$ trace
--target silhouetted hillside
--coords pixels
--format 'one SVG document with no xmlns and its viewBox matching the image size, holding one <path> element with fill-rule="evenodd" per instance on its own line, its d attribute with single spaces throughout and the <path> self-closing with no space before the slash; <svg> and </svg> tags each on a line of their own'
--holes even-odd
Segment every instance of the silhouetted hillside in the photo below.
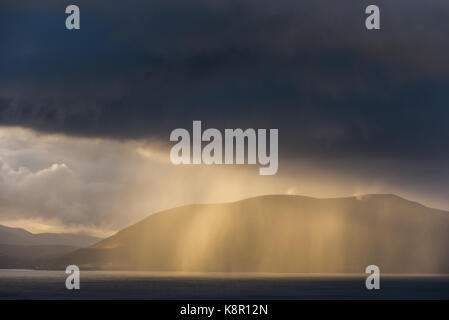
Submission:
<svg viewBox="0 0 449 320">
<path fill-rule="evenodd" d="M 79 248 L 91 245 L 99 241 L 99 238 L 84 235 L 70 234 L 62 234 L 48 233 L 34 234 L 20 228 L 12 228 L 0 225 L 0 268 L 6 269 L 19 268 L 37 268 L 45 261 L 51 260 L 62 256 Z"/>
<path fill-rule="evenodd" d="M 429 208 L 393 195 L 376 195 L 331 199 L 320 199 L 298 196 L 276 195 L 253 198 L 232 203 L 185 206 L 157 213 L 132 226 L 127 228 L 89 248 L 78 250 L 57 261 L 53 261 L 51 265 L 61 267 L 73 263 L 85 269 L 134 269 L 155 270 L 247 272 L 293 272 L 322 273 L 339 272 L 361 273 L 370 264 L 378 265 L 383 272 L 420 273 L 436 273 L 449 272 L 449 254 L 447 247 L 449 240 L 449 212 Z"/>
<path fill-rule="evenodd" d="M 56 245 L 71 246 L 82 247 L 89 246 L 101 240 L 102 239 L 86 235 L 63 233 L 44 233 L 34 234 L 20 228 L 12 228 L 0 225 L 0 244 L 17 245 Z"/>
</svg>

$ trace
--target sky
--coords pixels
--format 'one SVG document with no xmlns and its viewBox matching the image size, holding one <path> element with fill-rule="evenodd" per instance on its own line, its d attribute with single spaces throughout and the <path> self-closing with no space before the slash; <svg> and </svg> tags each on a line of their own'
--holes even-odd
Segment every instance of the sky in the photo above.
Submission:
<svg viewBox="0 0 449 320">
<path fill-rule="evenodd" d="M 348 196 L 363 193 L 395 193 L 433 207 L 449 209 L 449 108 L 449 68 L 447 32 L 449 28 L 449 4 L 446 0 L 376 1 L 381 11 L 381 30 L 366 31 L 364 11 L 369 1 L 291 0 L 188 1 L 170 0 L 112 2 L 108 1 L 75 1 L 81 12 L 81 30 L 65 30 L 65 3 L 56 0 L 22 1 L 3 0 L 0 6 L 0 224 L 23 226 L 35 231 L 66 231 L 109 234 L 158 210 L 193 202 L 231 201 L 259 194 L 280 193 L 300 194 L 321 197 Z M 256 168 L 249 166 L 174 166 L 169 162 L 170 132 L 176 128 L 191 128 L 193 120 L 201 120 L 205 128 L 279 128 L 279 171 L 274 177 L 259 177 Z"/>
</svg>

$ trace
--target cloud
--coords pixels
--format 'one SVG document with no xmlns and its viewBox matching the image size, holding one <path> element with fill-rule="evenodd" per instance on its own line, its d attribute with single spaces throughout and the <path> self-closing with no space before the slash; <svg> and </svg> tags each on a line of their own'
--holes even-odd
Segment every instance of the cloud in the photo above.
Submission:
<svg viewBox="0 0 449 320">
<path fill-rule="evenodd" d="M 0 219 L 39 218 L 66 226 L 115 230 L 156 210 L 190 202 L 232 200 L 263 193 L 284 193 L 287 189 L 305 195 L 336 196 L 367 192 L 399 192 L 432 205 L 448 208 L 449 114 L 446 103 L 449 99 L 448 20 L 445 14 L 448 8 L 447 0 L 409 1 L 405 3 L 383 0 L 376 1 L 381 9 L 381 31 L 369 32 L 364 29 L 364 8 L 371 2 L 309 0 L 305 1 L 230 0 L 220 1 L 195 0 L 187 2 L 179 0 L 130 1 L 111 4 L 101 1 L 76 1 L 81 9 L 81 30 L 72 33 L 64 29 L 65 4 L 55 0 L 29 1 L 3 0 L 0 4 L 0 159 Z M 201 120 L 206 128 L 279 128 L 280 173 L 272 180 L 262 180 L 249 168 L 175 168 L 166 162 L 170 131 L 179 127 L 190 128 L 193 120 Z"/>
<path fill-rule="evenodd" d="M 368 193 L 394 193 L 436 207 L 449 208 L 447 189 L 448 171 L 428 171 L 429 166 L 407 166 L 399 162 L 392 167 L 390 162 L 368 159 L 358 161 L 342 159 L 306 159 L 298 160 L 280 159 L 279 173 L 274 176 L 259 176 L 257 166 L 224 165 L 220 166 L 195 165 L 175 166 L 169 162 L 169 150 L 155 141 L 143 139 L 137 140 L 124 140 L 72 137 L 59 134 L 45 134 L 27 129 L 0 127 L 0 224 L 27 226 L 32 231 L 75 232 L 85 232 L 103 236 L 136 222 L 154 212 L 186 204 L 234 201 L 249 197 L 267 194 L 295 194 L 319 197 L 336 197 Z"/>
<path fill-rule="evenodd" d="M 110 154 L 106 154 L 107 146 L 101 145 L 97 152 L 106 152 L 101 162 L 94 159 L 98 154 L 91 149 L 99 142 L 89 142 L 54 136 L 43 136 L 31 131 L 20 129 L 0 129 L 0 217 L 4 219 L 39 218 L 52 220 L 56 219 L 60 222 L 75 225 L 101 225 L 101 217 L 108 209 L 112 210 L 113 203 L 108 203 L 107 198 L 110 194 L 118 191 L 117 182 L 107 176 L 114 174 L 115 167 L 110 166 L 110 161 L 119 161 L 119 158 L 113 159 Z"/>
<path fill-rule="evenodd" d="M 110 4 L 80 0 L 83 24 L 79 32 L 68 32 L 63 27 L 64 9 L 60 2 L 46 0 L 36 4 L 7 1 L 2 4 L 2 52 L 0 56 L 0 124 L 28 127 L 47 132 L 57 132 L 71 135 L 119 138 L 157 138 L 164 142 L 173 128 L 189 126 L 192 120 L 201 120 L 212 127 L 255 127 L 280 128 L 284 136 L 281 152 L 293 156 L 308 154 L 376 155 L 410 159 L 423 155 L 448 158 L 447 143 L 449 137 L 447 108 L 449 64 L 445 54 L 449 49 L 445 31 L 449 23 L 443 13 L 448 4 L 445 0 L 408 1 L 406 5 L 389 1 L 378 1 L 382 11 L 382 30 L 368 33 L 364 28 L 364 2 L 342 1 L 335 5 L 325 1 L 202 1 L 159 1 Z"/>
<path fill-rule="evenodd" d="M 156 211 L 185 204 L 236 200 L 254 195 L 275 192 L 282 189 L 280 182 L 276 181 L 271 185 L 248 188 L 245 182 L 251 182 L 255 185 L 260 178 L 256 167 L 243 168 L 239 169 L 232 166 L 214 167 L 202 166 L 198 167 L 182 166 L 174 166 L 169 161 L 169 153 L 155 142 L 148 140 L 122 140 L 83 138 L 76 138 L 58 134 L 43 134 L 29 129 L 0 127 L 0 224 L 17 225 L 17 220 L 35 230 L 80 231 L 98 234 L 106 234 L 135 222 Z"/>
</svg>

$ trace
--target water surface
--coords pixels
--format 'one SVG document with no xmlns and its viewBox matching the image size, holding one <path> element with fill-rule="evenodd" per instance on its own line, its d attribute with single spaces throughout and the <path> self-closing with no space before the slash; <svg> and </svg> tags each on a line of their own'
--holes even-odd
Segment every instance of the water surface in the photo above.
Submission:
<svg viewBox="0 0 449 320">
<path fill-rule="evenodd" d="M 0 299 L 449 299 L 449 275 L 409 275 L 405 276 L 391 275 L 382 275 L 381 280 L 381 289 L 369 291 L 365 287 L 365 275 L 352 275 L 256 274 L 235 274 L 209 273 L 205 274 L 193 273 L 132 272 L 122 271 L 81 271 L 81 290 L 67 290 L 65 286 L 66 274 L 62 271 L 8 270 L 0 270 Z"/>
</svg>

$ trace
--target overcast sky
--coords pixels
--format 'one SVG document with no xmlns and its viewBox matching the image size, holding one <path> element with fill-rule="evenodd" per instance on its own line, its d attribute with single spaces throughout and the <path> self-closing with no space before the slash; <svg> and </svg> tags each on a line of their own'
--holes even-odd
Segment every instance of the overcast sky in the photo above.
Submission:
<svg viewBox="0 0 449 320">
<path fill-rule="evenodd" d="M 0 221 L 34 221 L 34 226 L 47 224 L 80 230 L 116 230 L 156 210 L 191 201 L 231 200 L 262 193 L 287 192 L 318 196 L 336 196 L 370 192 L 395 192 L 432 206 L 449 209 L 449 66 L 447 33 L 449 29 L 449 4 L 446 0 L 376 1 L 381 10 L 381 30 L 368 32 L 364 26 L 366 1 L 229 0 L 99 1 L 77 1 L 81 11 L 81 31 L 65 30 L 65 3 L 57 0 L 25 1 L 2 0 L 0 8 Z M 256 168 L 175 168 L 168 162 L 169 134 L 175 127 L 191 128 L 192 120 L 202 120 L 204 126 L 218 128 L 279 128 L 279 173 L 274 177 L 258 178 Z M 214 196 L 205 196 L 204 184 L 216 184 Z M 166 200 L 168 190 L 174 190 L 174 195 Z"/>
</svg>

